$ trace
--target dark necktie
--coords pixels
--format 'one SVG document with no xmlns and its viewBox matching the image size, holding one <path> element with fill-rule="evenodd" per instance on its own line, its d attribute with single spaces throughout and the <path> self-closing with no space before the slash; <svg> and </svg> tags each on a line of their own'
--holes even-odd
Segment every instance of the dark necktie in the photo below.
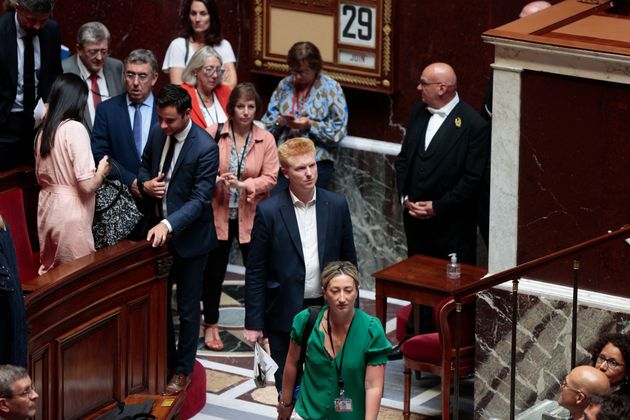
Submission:
<svg viewBox="0 0 630 420">
<path fill-rule="evenodd" d="M 169 171 L 172 162 L 176 140 L 174 137 L 169 136 L 166 141 L 169 141 L 169 146 L 163 163 L 161 172 L 167 175 Z M 158 202 L 157 206 L 158 210 L 158 214 L 162 219 L 165 216 L 163 210 L 162 203 Z M 162 199 L 162 200 L 166 200 L 166 193 Z"/>
<path fill-rule="evenodd" d="M 169 145 L 166 156 L 164 160 L 164 162 L 162 166 L 162 171 L 165 175 L 168 174 L 172 161 L 174 153 L 175 144 L 177 143 L 176 139 L 173 137 L 169 136 Z"/>
<path fill-rule="evenodd" d="M 27 35 L 23 37 L 24 49 L 23 78 L 23 102 L 24 112 L 28 115 L 32 115 L 35 107 L 35 63 L 34 56 L 33 39 L 32 35 Z"/>
<path fill-rule="evenodd" d="M 134 120 L 133 125 L 133 133 L 134 141 L 138 155 L 141 160 L 142 156 L 142 116 L 140 110 L 141 104 L 132 104 L 135 108 Z"/>
<path fill-rule="evenodd" d="M 100 90 L 98 85 L 98 81 L 99 77 L 98 74 L 92 74 L 90 75 L 91 85 L 91 89 L 94 108 L 95 111 L 96 107 L 101 103 L 101 97 Z"/>
</svg>

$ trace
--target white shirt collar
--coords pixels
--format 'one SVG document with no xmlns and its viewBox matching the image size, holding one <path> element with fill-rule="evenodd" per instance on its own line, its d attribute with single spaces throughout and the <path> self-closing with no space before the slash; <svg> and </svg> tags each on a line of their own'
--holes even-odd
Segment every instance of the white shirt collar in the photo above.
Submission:
<svg viewBox="0 0 630 420">
<path fill-rule="evenodd" d="M 19 21 L 18 18 L 18 14 L 16 10 L 14 17 L 16 26 L 16 33 L 18 38 L 22 38 L 28 34 L 21 26 Z"/>
<path fill-rule="evenodd" d="M 152 108 L 154 102 L 153 93 L 151 92 L 147 98 L 141 103 L 144 105 L 146 105 Z M 126 97 L 127 105 L 130 106 L 132 105 L 132 101 L 130 99 L 128 94 Z"/>
<path fill-rule="evenodd" d="M 459 102 L 460 101 L 457 92 L 455 92 L 455 95 L 452 100 L 442 107 L 436 110 L 446 116 L 450 115 L 449 114 Z"/>
<path fill-rule="evenodd" d="M 192 119 L 189 118 L 188 124 L 187 125 L 183 130 L 178 133 L 174 134 L 175 139 L 179 142 L 181 142 L 185 140 L 189 133 L 191 129 L 192 125 Z"/>
<path fill-rule="evenodd" d="M 312 197 L 307 203 L 303 203 L 291 190 L 289 186 L 289 191 L 292 202 L 295 207 L 296 203 L 300 203 L 307 206 L 312 205 L 316 200 L 316 188 L 314 188 Z"/>
<path fill-rule="evenodd" d="M 78 54 L 76 56 L 77 63 L 81 74 L 81 77 L 86 81 L 90 79 L 91 74 L 90 72 L 83 63 Z M 104 79 L 103 67 L 98 71 L 97 76 L 98 74 L 99 78 Z"/>
</svg>

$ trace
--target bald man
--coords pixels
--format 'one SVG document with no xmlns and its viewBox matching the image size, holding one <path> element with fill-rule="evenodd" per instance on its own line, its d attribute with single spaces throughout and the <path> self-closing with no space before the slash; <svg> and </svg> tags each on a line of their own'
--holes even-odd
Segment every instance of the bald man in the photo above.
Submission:
<svg viewBox="0 0 630 420">
<path fill-rule="evenodd" d="M 433 63 L 422 71 L 417 89 L 422 99 L 413 109 L 401 150 L 395 162 L 397 185 L 403 204 L 403 218 L 409 256 L 420 254 L 446 259 L 452 253 L 456 253 L 459 261 L 474 264 L 476 260 L 476 238 L 475 195 L 489 157 L 489 126 L 472 107 L 460 100 L 457 91 L 457 77 L 452 67 L 445 63 Z"/>
<path fill-rule="evenodd" d="M 588 406 L 590 397 L 594 395 L 604 395 L 609 392 L 610 388 L 609 382 L 607 376 L 600 370 L 591 366 L 577 366 L 566 377 L 560 387 L 560 391 L 559 404 L 570 411 L 571 419 L 576 420 L 581 419 L 585 409 Z"/>
<path fill-rule="evenodd" d="M 544 1 L 534 1 L 525 5 L 519 14 L 519 18 L 523 18 L 530 15 L 534 14 L 551 6 L 550 2 Z"/>
</svg>

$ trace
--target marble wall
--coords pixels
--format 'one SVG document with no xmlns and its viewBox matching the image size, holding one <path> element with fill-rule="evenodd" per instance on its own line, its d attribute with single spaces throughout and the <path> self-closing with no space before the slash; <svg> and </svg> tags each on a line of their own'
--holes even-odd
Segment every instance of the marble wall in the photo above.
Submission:
<svg viewBox="0 0 630 420">
<path fill-rule="evenodd" d="M 371 276 L 372 273 L 401 260 L 406 258 L 406 243 L 402 223 L 402 212 L 395 182 L 394 160 L 395 156 L 376 151 L 359 150 L 342 146 L 339 160 L 336 164 L 334 180 L 332 189 L 346 196 L 350 208 L 362 285 L 363 289 L 374 290 L 374 280 Z"/>
<path fill-rule="evenodd" d="M 518 297 L 519 317 L 517 326 L 516 387 L 516 405 L 517 413 L 532 406 L 538 401 L 546 399 L 556 400 L 559 395 L 559 385 L 570 370 L 572 306 L 570 299 L 546 296 L 537 292 L 521 292 Z M 476 326 L 477 348 L 475 391 L 475 419 L 509 418 L 511 329 L 511 296 L 507 290 L 495 290 L 479 294 L 477 302 L 477 322 Z M 603 332 L 630 332 L 630 312 L 612 310 L 590 305 L 579 305 L 578 314 L 577 349 L 577 364 L 588 363 L 590 356 L 589 349 Z M 606 298 L 597 297 L 602 303 Z"/>
</svg>

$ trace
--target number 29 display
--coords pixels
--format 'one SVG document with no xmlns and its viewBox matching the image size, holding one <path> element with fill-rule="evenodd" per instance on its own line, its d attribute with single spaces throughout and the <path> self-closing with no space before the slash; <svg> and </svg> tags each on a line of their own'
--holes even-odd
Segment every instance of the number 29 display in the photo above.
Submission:
<svg viewBox="0 0 630 420">
<path fill-rule="evenodd" d="M 283 76 L 289 71 L 286 61 L 286 54 L 293 43 L 300 41 L 312 41 L 320 50 L 324 63 L 324 71 L 345 86 L 387 93 L 394 92 L 393 69 L 393 0 L 254 0 L 252 17 L 253 39 L 253 63 L 255 72 Z"/>
</svg>

